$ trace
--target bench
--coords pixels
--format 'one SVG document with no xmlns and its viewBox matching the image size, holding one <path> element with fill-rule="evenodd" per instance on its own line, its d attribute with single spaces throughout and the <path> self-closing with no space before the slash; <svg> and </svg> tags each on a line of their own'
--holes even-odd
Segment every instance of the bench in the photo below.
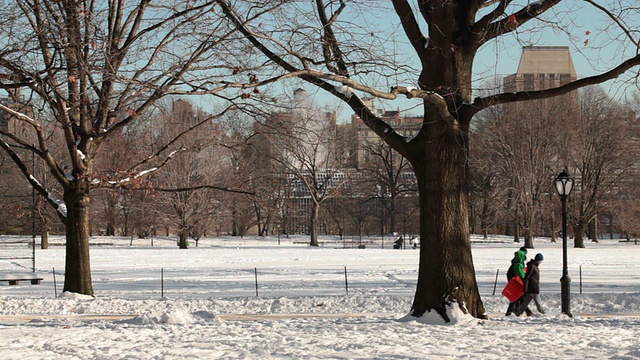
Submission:
<svg viewBox="0 0 640 360">
<path fill-rule="evenodd" d="M 18 285 L 20 281 L 29 281 L 33 285 L 37 285 L 42 283 L 43 278 L 34 273 L 0 273 L 0 281 L 8 281 L 9 285 Z"/>
</svg>

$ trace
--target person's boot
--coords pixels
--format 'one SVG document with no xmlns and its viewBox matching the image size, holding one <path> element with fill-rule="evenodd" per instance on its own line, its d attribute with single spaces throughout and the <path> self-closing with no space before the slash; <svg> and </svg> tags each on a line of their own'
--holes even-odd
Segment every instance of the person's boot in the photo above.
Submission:
<svg viewBox="0 0 640 360">
<path fill-rule="evenodd" d="M 513 303 L 510 303 L 507 310 L 505 314 L 505 316 L 510 316 L 514 311 L 514 309 L 515 307 Z"/>
<path fill-rule="evenodd" d="M 531 310 L 527 308 L 525 311 L 527 317 L 528 317 L 532 316 L 532 312 Z"/>
</svg>

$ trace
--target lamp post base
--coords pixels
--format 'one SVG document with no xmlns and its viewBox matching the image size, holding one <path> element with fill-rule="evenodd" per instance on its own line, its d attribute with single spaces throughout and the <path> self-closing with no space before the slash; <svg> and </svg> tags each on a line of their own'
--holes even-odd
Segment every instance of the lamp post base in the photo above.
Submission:
<svg viewBox="0 0 640 360">
<path fill-rule="evenodd" d="M 573 317 L 570 310 L 570 284 L 571 280 L 568 275 L 563 275 L 560 280 L 561 284 L 561 307 L 562 313 L 570 317 Z"/>
</svg>

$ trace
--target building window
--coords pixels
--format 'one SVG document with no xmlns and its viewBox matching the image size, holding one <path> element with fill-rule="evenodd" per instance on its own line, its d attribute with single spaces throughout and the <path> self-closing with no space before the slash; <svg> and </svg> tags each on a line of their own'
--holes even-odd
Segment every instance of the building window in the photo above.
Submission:
<svg viewBox="0 0 640 360">
<path fill-rule="evenodd" d="M 534 89 L 534 74 L 524 74 L 524 90 L 527 91 L 533 91 Z"/>
</svg>

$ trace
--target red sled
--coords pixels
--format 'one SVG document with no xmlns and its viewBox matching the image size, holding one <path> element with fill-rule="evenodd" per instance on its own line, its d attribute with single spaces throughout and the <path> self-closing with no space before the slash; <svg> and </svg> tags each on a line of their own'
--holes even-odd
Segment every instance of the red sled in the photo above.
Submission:
<svg viewBox="0 0 640 360">
<path fill-rule="evenodd" d="M 506 297 L 510 302 L 514 302 L 520 298 L 524 293 L 523 283 L 522 279 L 518 276 L 514 276 L 507 284 L 502 291 L 502 295 Z"/>
</svg>

